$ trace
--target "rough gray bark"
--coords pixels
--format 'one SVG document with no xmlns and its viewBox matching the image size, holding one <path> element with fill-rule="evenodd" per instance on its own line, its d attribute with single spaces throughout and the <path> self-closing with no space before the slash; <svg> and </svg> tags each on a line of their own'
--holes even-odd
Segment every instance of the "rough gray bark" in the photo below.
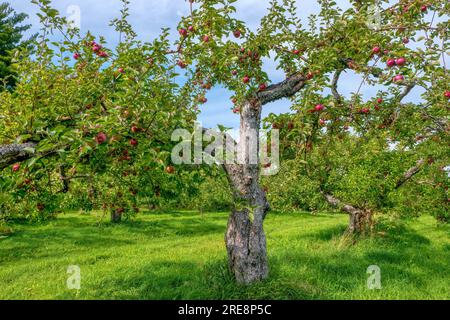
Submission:
<svg viewBox="0 0 450 320">
<path fill-rule="evenodd" d="M 12 164 L 26 160 L 33 156 L 33 152 L 30 151 L 37 145 L 34 143 L 23 143 L 25 144 L 20 144 L 0 145 L 0 169 L 3 169 Z"/>
<path fill-rule="evenodd" d="M 261 104 L 256 101 L 252 102 L 248 101 L 242 105 L 241 114 L 240 139 L 238 146 L 238 156 L 241 162 L 237 164 L 225 164 L 224 166 L 233 194 L 234 206 L 229 218 L 225 239 L 229 262 L 229 267 L 238 282 L 244 284 L 249 284 L 266 278 L 269 271 L 267 257 L 266 240 L 263 228 L 263 222 L 269 207 L 265 194 L 259 184 L 259 161 L 253 162 L 254 158 L 253 152 L 259 152 L 259 141 L 248 139 L 249 135 L 259 135 L 261 111 Z"/>
<path fill-rule="evenodd" d="M 257 98 L 262 106 L 263 105 L 283 98 L 287 98 L 293 96 L 299 91 L 306 85 L 307 79 L 302 73 L 298 73 L 277 84 L 272 85 L 268 87 L 264 91 L 257 93 Z"/>
<path fill-rule="evenodd" d="M 416 165 L 412 167 L 403 174 L 403 175 L 398 181 L 396 185 L 396 189 L 400 188 L 403 184 L 409 180 L 415 175 L 420 172 L 425 161 L 424 159 L 419 159 L 416 163 Z"/>
</svg>

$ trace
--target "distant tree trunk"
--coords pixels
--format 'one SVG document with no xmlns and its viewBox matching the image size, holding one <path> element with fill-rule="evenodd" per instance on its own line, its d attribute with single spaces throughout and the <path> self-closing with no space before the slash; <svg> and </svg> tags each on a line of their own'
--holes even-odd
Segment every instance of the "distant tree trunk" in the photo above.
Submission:
<svg viewBox="0 0 450 320">
<path fill-rule="evenodd" d="M 371 210 L 367 209 L 358 208 L 354 206 L 347 204 L 342 205 L 340 200 L 329 194 L 324 194 L 326 201 L 331 205 L 335 207 L 340 207 L 342 211 L 343 211 L 349 214 L 349 223 L 346 232 L 346 234 L 350 235 L 365 234 L 371 231 L 373 224 L 372 218 L 372 214 Z"/>
<path fill-rule="evenodd" d="M 234 205 L 229 218 L 225 239 L 227 250 L 230 270 L 240 284 L 249 284 L 264 279 L 268 276 L 269 269 L 267 260 L 266 239 L 263 228 L 264 219 L 269 208 L 266 196 L 259 184 L 259 143 L 258 139 L 261 113 L 261 105 L 256 102 L 246 102 L 243 106 L 241 112 L 240 141 L 238 145 L 238 164 L 224 164 L 225 170 L 233 193 Z"/>
<path fill-rule="evenodd" d="M 112 209 L 111 212 L 111 222 L 114 223 L 120 223 L 122 218 L 123 211 L 122 211 L 119 209 Z"/>
</svg>

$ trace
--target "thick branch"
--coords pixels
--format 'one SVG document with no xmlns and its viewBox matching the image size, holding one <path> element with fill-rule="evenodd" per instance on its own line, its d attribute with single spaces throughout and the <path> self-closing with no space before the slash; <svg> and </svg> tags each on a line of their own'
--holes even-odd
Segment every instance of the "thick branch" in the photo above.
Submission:
<svg viewBox="0 0 450 320">
<path fill-rule="evenodd" d="M 298 73 L 277 84 L 272 85 L 268 87 L 263 91 L 262 91 L 257 94 L 257 98 L 262 105 L 284 98 L 292 97 L 294 95 L 304 87 L 306 83 L 306 77 L 302 74 Z"/>
<path fill-rule="evenodd" d="M 339 208 L 345 212 L 346 212 L 353 215 L 361 212 L 361 210 L 351 205 L 347 204 L 342 204 L 340 200 L 329 194 L 323 194 L 327 202 L 331 205 Z"/>
<path fill-rule="evenodd" d="M 417 161 L 416 165 L 406 171 L 403 175 L 399 180 L 396 185 L 395 189 L 397 189 L 399 188 L 405 183 L 409 180 L 415 175 L 420 172 L 422 168 L 425 161 L 423 160 L 425 159 L 421 159 Z"/>
<path fill-rule="evenodd" d="M 36 145 L 35 143 L 26 143 L 22 144 L 0 145 L 0 169 L 3 169 L 8 166 L 18 162 L 21 162 L 30 158 L 33 156 L 33 150 Z"/>
<path fill-rule="evenodd" d="M 343 70 L 341 69 L 338 70 L 337 69 L 333 77 L 331 85 L 331 90 L 334 97 L 337 103 L 341 103 L 342 99 L 342 97 L 339 93 L 337 89 L 338 82 L 341 74 Z"/>
</svg>

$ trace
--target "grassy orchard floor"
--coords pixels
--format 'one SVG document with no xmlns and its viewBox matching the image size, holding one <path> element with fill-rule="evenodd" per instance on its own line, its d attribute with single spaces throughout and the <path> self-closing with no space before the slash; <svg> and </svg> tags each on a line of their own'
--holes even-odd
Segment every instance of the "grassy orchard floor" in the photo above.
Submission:
<svg viewBox="0 0 450 320">
<path fill-rule="evenodd" d="M 384 237 L 363 240 L 354 246 L 342 246 L 338 237 L 345 228 L 347 217 L 343 215 L 320 214 L 316 216 L 298 213 L 292 214 L 270 213 L 266 221 L 271 274 L 270 280 L 248 287 L 236 286 L 227 272 L 223 237 L 227 219 L 227 213 L 210 213 L 202 217 L 193 212 L 143 213 L 134 221 L 116 225 L 104 224 L 99 226 L 97 217 L 72 214 L 62 215 L 56 220 L 37 225 L 29 224 L 13 224 L 15 232 L 11 237 L 0 239 L 0 299 L 241 299 L 434 299 L 439 298 L 450 299 L 450 226 L 437 226 L 432 217 L 423 217 L 410 223 L 400 231 L 391 232 Z M 82 279 L 80 292 L 66 289 L 67 270 L 68 265 L 80 265 Z M 367 266 L 376 264 L 381 268 L 382 290 L 367 290 Z"/>
</svg>

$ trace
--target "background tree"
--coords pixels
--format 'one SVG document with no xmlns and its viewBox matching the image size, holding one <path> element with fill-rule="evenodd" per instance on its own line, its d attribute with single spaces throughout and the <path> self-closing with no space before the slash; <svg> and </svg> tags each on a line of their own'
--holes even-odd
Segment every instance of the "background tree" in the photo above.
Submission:
<svg viewBox="0 0 450 320">
<path fill-rule="evenodd" d="M 32 42 L 32 38 L 23 42 L 23 35 L 32 25 L 23 25 L 23 23 L 26 19 L 27 15 L 23 13 L 16 13 L 12 8 L 9 3 L 0 3 L 0 80 L 2 85 L 0 88 L 6 88 L 11 89 L 16 84 L 16 71 L 14 68 L 14 60 L 18 59 L 17 55 L 14 59 L 15 53 L 15 49 L 30 49 L 30 45 Z"/>
</svg>

